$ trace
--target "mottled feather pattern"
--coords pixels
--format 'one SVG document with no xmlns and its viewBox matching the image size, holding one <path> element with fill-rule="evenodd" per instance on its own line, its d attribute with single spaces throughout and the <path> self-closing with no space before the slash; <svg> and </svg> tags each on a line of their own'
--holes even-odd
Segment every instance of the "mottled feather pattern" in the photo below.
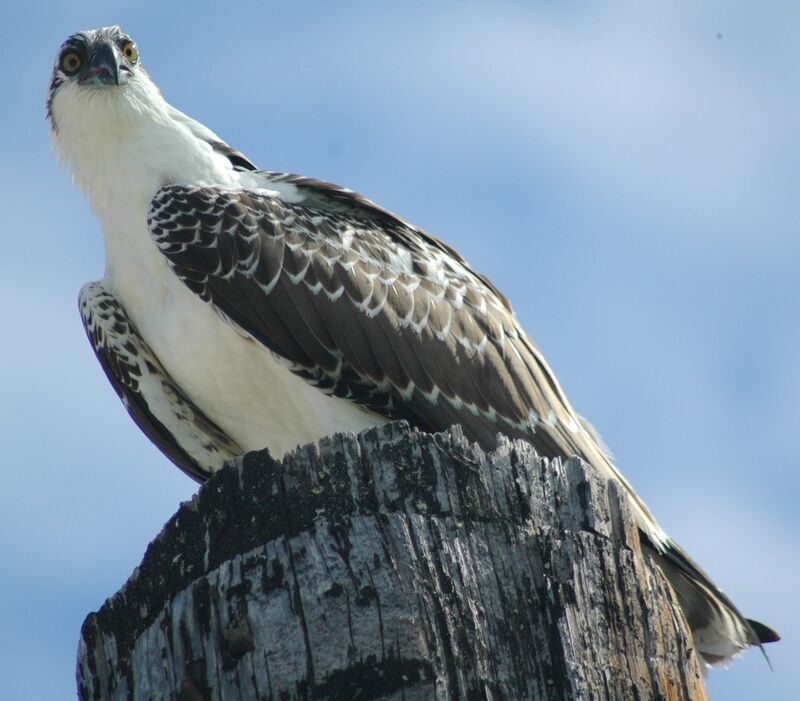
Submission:
<svg viewBox="0 0 800 701">
<path fill-rule="evenodd" d="M 533 344 L 522 331 L 503 297 L 439 242 L 383 210 L 346 202 L 346 190 L 337 190 L 338 199 L 325 211 L 327 191 L 314 190 L 303 204 L 291 204 L 268 190 L 238 190 L 170 185 L 161 189 L 151 203 L 147 222 L 156 243 L 185 285 L 291 364 L 292 370 L 324 391 L 394 418 L 408 418 L 433 430 L 462 422 L 468 434 L 486 446 L 494 445 L 496 431 L 531 438 L 546 456 L 576 451 L 571 438 L 578 426 Z M 546 423 L 548 431 L 535 431 L 540 422 Z"/>
<path fill-rule="evenodd" d="M 121 307 L 115 303 L 113 296 L 97 283 L 90 283 L 81 290 L 79 298 L 79 306 L 86 333 L 94 349 L 103 353 L 107 365 L 119 383 L 133 392 L 138 392 L 141 375 L 140 365 L 142 361 L 137 355 L 130 339 L 130 327 L 127 317 Z M 113 346 L 115 351 L 109 355 L 108 350 Z"/>
<path fill-rule="evenodd" d="M 95 353 L 109 380 L 129 413 L 141 430 L 179 467 L 195 479 L 203 481 L 211 475 L 209 466 L 221 467 L 224 462 L 242 453 L 241 448 L 195 406 L 174 383 L 147 344 L 138 333 L 114 295 L 101 281 L 84 285 L 79 297 L 79 308 L 86 332 Z M 177 423 L 182 427 L 176 431 Z"/>
</svg>

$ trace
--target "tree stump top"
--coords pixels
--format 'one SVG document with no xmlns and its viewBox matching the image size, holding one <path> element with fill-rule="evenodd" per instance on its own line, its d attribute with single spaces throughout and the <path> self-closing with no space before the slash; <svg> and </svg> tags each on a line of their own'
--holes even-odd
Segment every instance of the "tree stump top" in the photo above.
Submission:
<svg viewBox="0 0 800 701">
<path fill-rule="evenodd" d="M 624 494 L 577 459 L 548 461 L 538 457 L 528 443 L 505 441 L 489 456 L 465 439 L 457 427 L 440 434 L 424 434 L 399 421 L 358 435 L 340 434 L 302 448 L 275 462 L 266 451 L 247 454 L 209 480 L 166 524 L 127 583 L 82 625 L 77 680 L 81 699 L 223 700 L 244 699 L 705 699 L 702 676 L 687 629 L 668 584 L 644 554 Z"/>
</svg>

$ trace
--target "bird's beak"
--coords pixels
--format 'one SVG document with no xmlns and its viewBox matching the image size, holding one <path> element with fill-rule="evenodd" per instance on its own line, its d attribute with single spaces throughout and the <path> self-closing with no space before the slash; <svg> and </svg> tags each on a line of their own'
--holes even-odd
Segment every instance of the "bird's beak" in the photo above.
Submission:
<svg viewBox="0 0 800 701">
<path fill-rule="evenodd" d="M 129 69 L 121 64 L 121 58 L 115 45 L 111 42 L 104 41 L 95 46 L 85 67 L 82 72 L 79 81 L 82 85 L 105 86 L 120 85 L 127 82 Z"/>
</svg>

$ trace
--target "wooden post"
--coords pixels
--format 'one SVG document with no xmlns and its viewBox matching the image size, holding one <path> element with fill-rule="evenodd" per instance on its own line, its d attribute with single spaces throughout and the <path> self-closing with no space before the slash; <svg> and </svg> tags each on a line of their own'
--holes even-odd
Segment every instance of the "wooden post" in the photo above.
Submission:
<svg viewBox="0 0 800 701">
<path fill-rule="evenodd" d="M 706 700 L 702 674 L 685 624 L 669 585 L 644 554 L 625 497 L 577 459 L 548 461 L 538 458 L 528 443 L 506 442 L 488 456 L 466 441 L 457 427 L 445 434 L 427 435 L 398 422 L 354 436 L 338 435 L 300 449 L 277 463 L 265 452 L 248 454 L 210 480 L 191 502 L 184 503 L 147 550 L 143 562 L 120 591 L 84 621 L 79 647 L 78 680 L 80 698 L 200 701 L 249 701 L 295 699 L 632 699 Z"/>
</svg>

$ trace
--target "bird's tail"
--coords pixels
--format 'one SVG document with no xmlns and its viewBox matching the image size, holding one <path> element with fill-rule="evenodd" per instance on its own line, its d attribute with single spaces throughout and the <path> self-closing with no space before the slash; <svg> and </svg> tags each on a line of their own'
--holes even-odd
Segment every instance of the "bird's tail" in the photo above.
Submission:
<svg viewBox="0 0 800 701">
<path fill-rule="evenodd" d="M 717 588 L 705 572 L 674 542 L 669 541 L 663 551 L 652 547 L 652 554 L 674 589 L 693 636 L 695 646 L 707 665 L 723 664 L 747 647 L 780 640 L 779 635 L 769 627 L 756 621 L 745 618 L 723 592 Z"/>
</svg>

